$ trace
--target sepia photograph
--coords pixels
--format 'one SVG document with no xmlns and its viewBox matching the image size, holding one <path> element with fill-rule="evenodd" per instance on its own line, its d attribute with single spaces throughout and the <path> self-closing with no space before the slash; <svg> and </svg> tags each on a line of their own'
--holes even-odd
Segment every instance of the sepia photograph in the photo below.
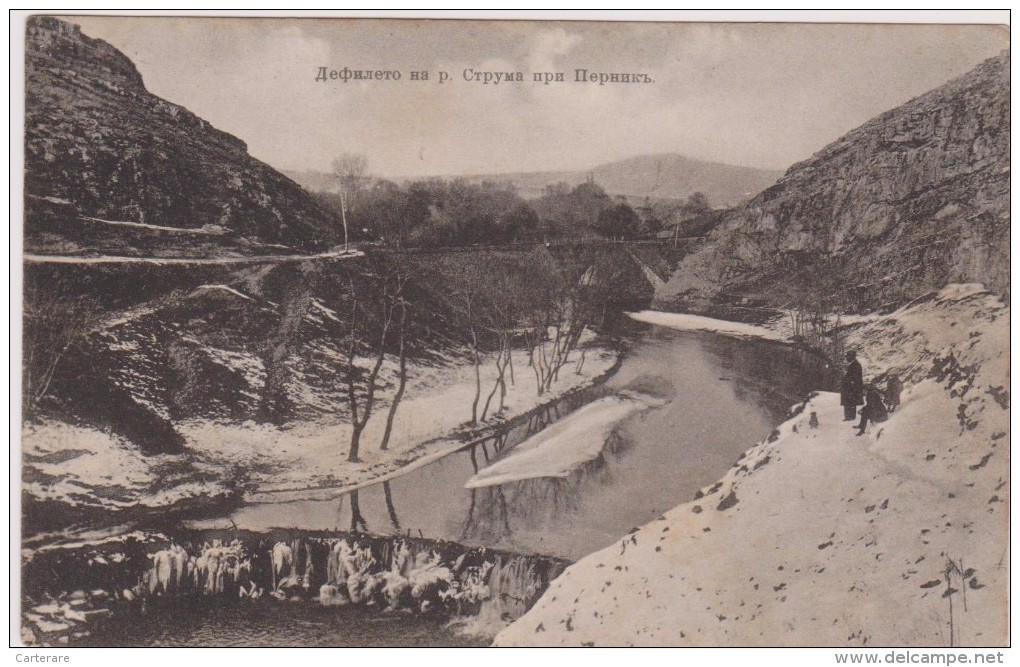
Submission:
<svg viewBox="0 0 1020 667">
<path fill-rule="evenodd" d="M 889 22 L 754 20 L 629 20 L 348 17 L 317 15 L 22 13 L 11 21 L 19 125 L 12 125 L 12 228 L 20 239 L 20 350 L 15 346 L 11 484 L 12 644 L 25 650 L 94 647 L 773 647 L 822 649 L 823 662 L 936 662 L 951 650 L 975 662 L 999 663 L 1010 644 L 1010 20 Z"/>
</svg>

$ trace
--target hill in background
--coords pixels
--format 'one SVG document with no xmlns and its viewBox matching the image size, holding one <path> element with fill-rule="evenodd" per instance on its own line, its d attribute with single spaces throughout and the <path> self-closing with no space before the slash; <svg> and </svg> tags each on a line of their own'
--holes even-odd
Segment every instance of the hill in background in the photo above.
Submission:
<svg viewBox="0 0 1020 667">
<path fill-rule="evenodd" d="M 745 201 L 776 182 L 782 172 L 764 170 L 697 160 L 676 153 L 639 156 L 595 166 L 590 170 L 504 173 L 455 176 L 441 176 L 446 179 L 462 178 L 471 183 L 480 183 L 484 181 L 513 183 L 524 198 L 533 199 L 543 195 L 547 187 L 560 183 L 577 186 L 592 178 L 610 194 L 625 196 L 634 201 L 650 198 L 654 200 L 684 199 L 696 192 L 703 192 L 714 207 L 731 206 Z M 327 174 L 311 171 L 290 171 L 285 173 L 309 190 L 329 190 L 332 178 Z"/>
</svg>

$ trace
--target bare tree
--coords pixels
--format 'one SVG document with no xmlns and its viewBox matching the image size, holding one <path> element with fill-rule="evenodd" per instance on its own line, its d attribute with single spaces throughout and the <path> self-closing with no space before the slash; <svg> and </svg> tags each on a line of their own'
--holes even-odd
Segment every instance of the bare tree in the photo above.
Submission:
<svg viewBox="0 0 1020 667">
<path fill-rule="evenodd" d="M 398 386 L 390 405 L 387 415 L 386 423 L 380 446 L 380 450 L 386 451 L 391 437 L 394 420 L 405 391 L 407 378 L 407 358 L 406 339 L 408 308 L 408 302 L 402 297 L 397 295 L 397 307 L 400 311 L 398 334 L 398 349 L 399 361 Z"/>
<path fill-rule="evenodd" d="M 445 262 L 439 270 L 439 278 L 435 285 L 437 298 L 446 303 L 465 331 L 474 369 L 474 390 L 471 408 L 470 425 L 478 424 L 478 408 L 481 396 L 481 354 L 483 321 L 482 294 L 487 277 L 476 258 L 467 258 L 464 262 L 456 260 Z"/>
<path fill-rule="evenodd" d="M 484 284 L 482 307 L 486 332 L 492 340 L 491 346 L 496 352 L 495 364 L 496 376 L 481 413 L 480 419 L 484 421 L 497 391 L 499 392 L 499 402 L 493 413 L 501 413 L 505 407 L 505 401 L 507 394 L 507 375 L 509 371 L 510 383 L 514 384 L 513 353 L 513 339 L 520 317 L 520 313 L 525 309 L 523 301 L 527 297 L 521 277 L 523 272 L 512 262 L 488 262 L 490 277 Z"/>
<path fill-rule="evenodd" d="M 332 169 L 341 198 L 341 210 L 344 229 L 344 247 L 347 251 L 349 238 L 347 214 L 357 209 L 360 193 L 369 180 L 367 173 L 368 162 L 367 157 L 362 154 L 344 153 L 332 161 Z"/>
<path fill-rule="evenodd" d="M 88 296 L 68 297 L 61 290 L 53 288 L 28 287 L 25 292 L 23 309 L 24 327 L 23 358 L 23 406 L 26 418 L 36 414 L 44 398 L 50 393 L 53 381 L 63 361 L 85 344 L 88 334 L 99 324 L 99 304 Z"/>
<path fill-rule="evenodd" d="M 385 359 L 388 338 L 396 311 L 401 311 L 401 329 L 406 325 L 406 304 L 403 298 L 403 290 L 408 277 L 397 271 L 389 271 L 384 268 L 382 273 L 374 273 L 369 276 L 377 282 L 377 289 L 358 288 L 352 275 L 348 274 L 350 309 L 349 326 L 347 346 L 347 369 L 346 378 L 348 403 L 351 414 L 352 430 L 348 460 L 354 462 L 360 461 L 359 456 L 361 436 L 372 414 L 379 385 L 378 379 Z M 370 350 L 371 365 L 367 372 L 357 365 L 359 350 L 363 345 L 361 339 L 362 334 L 377 335 L 377 343 L 374 350 Z M 378 309 L 379 317 L 376 331 L 371 331 L 370 310 Z M 402 375 L 406 377 L 406 358 L 403 351 Z M 404 332 L 400 336 L 402 349 L 404 344 Z M 365 386 L 363 394 L 359 395 L 361 385 Z"/>
<path fill-rule="evenodd" d="M 548 288 L 538 294 L 530 314 L 528 336 L 529 360 L 536 377 L 537 392 L 540 396 L 550 389 L 559 376 L 559 372 L 570 360 L 572 353 L 576 348 L 586 327 L 591 323 L 599 307 L 597 283 L 606 282 L 599 274 L 606 270 L 597 259 L 592 263 L 563 257 L 557 266 L 548 267 L 541 279 Z"/>
<path fill-rule="evenodd" d="M 508 318 L 509 312 L 500 309 L 494 304 L 494 308 L 490 315 L 492 324 L 489 330 L 497 340 L 496 359 L 495 358 L 496 374 L 492 388 L 487 397 L 483 407 L 480 419 L 484 421 L 497 390 L 500 394 L 499 406 L 493 411 L 497 414 L 502 412 L 505 406 L 505 399 L 507 394 L 506 381 L 506 375 L 508 368 L 512 369 L 512 322 Z"/>
</svg>

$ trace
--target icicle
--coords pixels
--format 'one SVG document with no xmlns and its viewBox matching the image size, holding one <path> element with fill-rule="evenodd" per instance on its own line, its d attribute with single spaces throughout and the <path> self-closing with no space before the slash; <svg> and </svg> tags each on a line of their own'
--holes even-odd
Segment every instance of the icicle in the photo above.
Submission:
<svg viewBox="0 0 1020 667">
<path fill-rule="evenodd" d="M 321 605 L 326 606 L 339 606 L 347 604 L 347 600 L 336 584 L 322 584 L 319 590 L 318 600 Z"/>
<path fill-rule="evenodd" d="M 277 542 L 274 546 L 271 552 L 271 560 L 273 576 L 273 594 L 275 597 L 286 596 L 282 591 L 284 589 L 293 587 L 296 583 L 293 578 L 293 563 L 294 559 L 292 547 L 283 542 Z"/>
</svg>

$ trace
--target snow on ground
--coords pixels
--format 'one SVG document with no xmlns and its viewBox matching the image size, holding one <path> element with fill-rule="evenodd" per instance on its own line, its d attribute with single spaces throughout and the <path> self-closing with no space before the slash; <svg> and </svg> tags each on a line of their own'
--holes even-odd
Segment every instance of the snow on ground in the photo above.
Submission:
<svg viewBox="0 0 1020 667">
<path fill-rule="evenodd" d="M 186 489 L 160 489 L 159 472 L 168 465 L 183 464 L 183 455 L 145 456 L 119 438 L 97 430 L 58 422 L 46 422 L 42 424 L 24 426 L 22 444 L 23 468 L 23 490 L 35 499 L 57 501 L 73 506 L 85 504 L 111 510 L 168 504 L 188 493 Z"/>
<path fill-rule="evenodd" d="M 83 216 L 82 219 L 89 221 L 115 226 L 124 226 L 162 232 L 189 234 L 216 235 L 223 235 L 226 231 L 224 228 L 213 225 L 208 225 L 201 228 L 187 228 L 166 226 L 144 223 L 128 221 L 117 221 L 104 219 L 93 217 Z"/>
<path fill-rule="evenodd" d="M 647 310 L 628 314 L 634 320 L 684 331 L 702 331 L 740 338 L 768 340 L 778 342 L 790 342 L 793 337 L 793 329 L 789 317 L 785 316 L 776 317 L 761 325 L 729 321 L 691 314 Z M 829 326 L 861 325 L 876 320 L 877 315 L 841 315 L 837 317 L 829 316 Z"/>
<path fill-rule="evenodd" d="M 641 394 L 621 394 L 600 399 L 585 406 L 543 430 L 514 448 L 510 455 L 483 469 L 469 479 L 464 486 L 469 489 L 498 485 L 520 480 L 543 477 L 566 477 L 580 465 L 599 457 L 614 427 L 623 420 L 636 412 L 663 405 L 663 401 Z"/>
<path fill-rule="evenodd" d="M 72 202 L 66 199 L 53 196 L 42 196 L 30 194 L 25 194 L 29 198 L 38 199 L 48 201 L 52 203 L 61 204 L 71 204 Z"/>
<path fill-rule="evenodd" d="M 432 459 L 464 445 L 463 435 L 469 428 L 474 387 L 474 366 L 462 363 L 456 366 L 410 367 L 407 389 L 396 415 L 388 451 L 379 451 L 389 406 L 389 397 L 396 388 L 382 392 L 361 438 L 360 463 L 347 462 L 351 430 L 349 422 L 295 424 L 282 428 L 251 423 L 233 425 L 207 421 L 185 423 L 181 428 L 191 447 L 210 456 L 221 457 L 242 466 L 256 468 L 257 491 L 248 498 L 260 502 L 294 500 L 294 494 L 308 495 L 308 488 L 327 487 L 332 496 L 382 478 L 421 458 Z M 538 397 L 525 352 L 514 352 L 516 383 L 507 385 L 506 408 L 500 418 L 505 420 L 552 400 L 570 390 L 588 384 L 608 370 L 616 360 L 616 353 L 604 348 L 589 349 L 583 371 L 577 374 L 571 364 L 564 368 L 552 390 Z M 496 377 L 494 364 L 489 360 L 482 365 L 482 395 L 479 412 Z M 492 418 L 493 406 L 484 428 L 499 423 Z M 395 366 L 397 360 L 387 358 L 386 367 Z"/>
<path fill-rule="evenodd" d="M 863 437 L 843 419 L 838 394 L 818 393 L 765 441 L 750 449 L 718 483 L 608 548 L 584 558 L 559 577 L 531 611 L 496 637 L 496 645 L 955 646 L 1003 645 L 1008 642 L 1009 307 L 976 285 L 950 286 L 934 298 L 871 321 L 850 335 L 868 378 L 895 369 L 906 382 L 901 405 L 885 423 L 871 425 Z M 816 413 L 820 426 L 810 428 L 810 413 Z"/>
<path fill-rule="evenodd" d="M 195 289 L 195 293 L 201 290 L 222 290 L 237 296 L 248 301 L 254 301 L 254 298 L 241 292 L 234 288 L 227 285 L 219 284 L 208 284 L 202 285 Z"/>
<path fill-rule="evenodd" d="M 311 303 L 313 307 L 322 312 L 326 317 L 335 322 L 339 322 L 341 321 L 340 317 L 336 313 L 336 312 L 326 306 L 316 299 L 312 299 Z"/>
<path fill-rule="evenodd" d="M 697 331 L 703 331 L 744 338 L 753 338 L 784 342 L 788 339 L 780 332 L 761 326 L 743 323 L 726 321 L 707 317 L 689 314 L 673 313 L 647 310 L 628 314 L 634 320 L 680 330 Z"/>
</svg>

